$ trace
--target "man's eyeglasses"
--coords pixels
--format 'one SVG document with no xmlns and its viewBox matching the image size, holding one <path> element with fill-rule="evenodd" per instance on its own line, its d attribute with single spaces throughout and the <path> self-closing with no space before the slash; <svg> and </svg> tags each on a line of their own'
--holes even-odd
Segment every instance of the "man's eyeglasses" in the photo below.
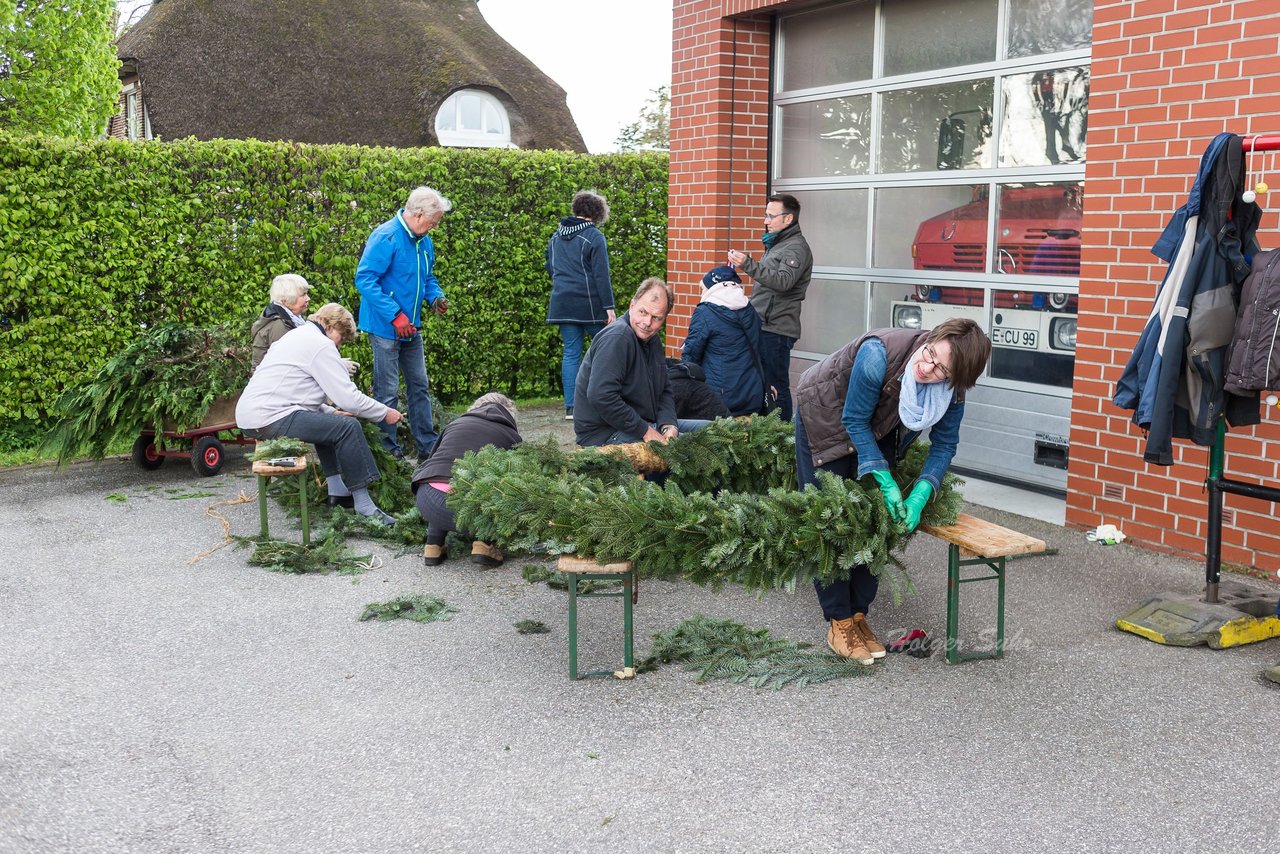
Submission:
<svg viewBox="0 0 1280 854">
<path fill-rule="evenodd" d="M 771 221 L 776 218 L 783 216 L 789 215 L 789 212 L 784 211 L 784 212 L 773 214 L 765 212 L 764 219 L 767 221 Z"/>
<path fill-rule="evenodd" d="M 947 366 L 940 362 L 932 345 L 926 345 L 923 349 L 922 354 L 922 358 L 930 364 L 934 370 L 940 374 L 944 380 L 950 381 L 951 375 L 950 369 Z"/>
</svg>

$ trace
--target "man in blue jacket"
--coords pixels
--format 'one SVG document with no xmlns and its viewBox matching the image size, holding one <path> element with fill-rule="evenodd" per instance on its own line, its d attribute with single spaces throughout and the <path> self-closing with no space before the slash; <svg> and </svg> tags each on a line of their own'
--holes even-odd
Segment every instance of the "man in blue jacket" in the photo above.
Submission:
<svg viewBox="0 0 1280 854">
<path fill-rule="evenodd" d="M 404 377 L 410 423 L 419 459 L 429 456 L 438 437 L 434 427 L 423 344 L 419 331 L 424 301 L 439 315 L 445 314 L 449 305 L 433 269 L 435 256 L 432 240 L 427 235 L 451 208 L 451 202 L 435 190 L 426 186 L 413 189 L 404 206 L 394 217 L 377 227 L 368 238 L 355 275 L 355 284 L 361 295 L 358 327 L 370 336 L 373 354 L 373 397 L 393 409 L 397 403 L 400 377 Z M 385 448 L 397 458 L 404 458 L 394 425 L 383 425 Z"/>
</svg>

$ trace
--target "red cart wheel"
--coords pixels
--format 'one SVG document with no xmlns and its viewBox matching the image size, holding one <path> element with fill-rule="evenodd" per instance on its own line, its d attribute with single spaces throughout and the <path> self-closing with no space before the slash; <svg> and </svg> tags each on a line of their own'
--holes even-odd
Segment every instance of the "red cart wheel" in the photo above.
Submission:
<svg viewBox="0 0 1280 854">
<path fill-rule="evenodd" d="M 137 466 L 145 470 L 155 470 L 164 464 L 164 456 L 160 454 L 155 444 L 154 436 L 142 433 L 135 442 L 132 449 L 132 459 Z"/>
<path fill-rule="evenodd" d="M 218 473 L 222 465 L 224 453 L 224 446 L 216 436 L 204 436 L 194 441 L 191 458 L 191 464 L 196 473 L 202 476 L 212 476 Z"/>
</svg>

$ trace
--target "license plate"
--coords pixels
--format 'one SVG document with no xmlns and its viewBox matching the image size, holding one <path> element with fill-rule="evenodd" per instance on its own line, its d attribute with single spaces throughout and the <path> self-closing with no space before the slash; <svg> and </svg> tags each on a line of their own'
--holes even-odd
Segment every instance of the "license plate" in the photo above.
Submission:
<svg viewBox="0 0 1280 854">
<path fill-rule="evenodd" d="M 1038 331 L 1034 330 L 1000 327 L 994 327 L 992 331 L 992 345 L 999 346 L 1026 349 L 1038 349 Z"/>
</svg>

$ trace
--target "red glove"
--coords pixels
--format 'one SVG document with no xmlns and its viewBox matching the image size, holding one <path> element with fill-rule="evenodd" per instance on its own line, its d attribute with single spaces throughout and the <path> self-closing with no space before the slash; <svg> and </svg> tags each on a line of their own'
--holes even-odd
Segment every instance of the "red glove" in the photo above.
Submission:
<svg viewBox="0 0 1280 854">
<path fill-rule="evenodd" d="M 405 314 L 401 312 L 393 319 L 392 324 L 395 329 L 398 338 L 405 339 L 413 337 L 418 331 L 411 323 Z"/>
</svg>

